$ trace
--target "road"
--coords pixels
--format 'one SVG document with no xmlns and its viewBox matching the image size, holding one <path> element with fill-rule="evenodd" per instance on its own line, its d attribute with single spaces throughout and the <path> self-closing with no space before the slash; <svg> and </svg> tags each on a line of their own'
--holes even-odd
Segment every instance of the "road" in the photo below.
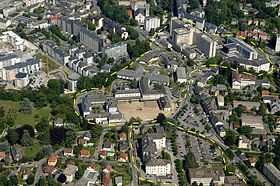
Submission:
<svg viewBox="0 0 280 186">
<path fill-rule="evenodd" d="M 93 156 L 93 159 L 98 160 L 99 152 L 101 151 L 104 139 L 104 137 L 107 132 L 106 130 L 103 130 L 102 134 L 101 134 L 99 139 L 98 146 L 97 146 Z"/>
<path fill-rule="evenodd" d="M 43 172 L 42 168 L 43 164 L 45 164 L 47 162 L 47 158 L 44 158 L 40 160 L 36 163 L 36 167 L 37 169 L 34 177 L 34 181 L 33 185 L 35 186 L 38 182 L 40 178 L 40 177 L 44 175 Z"/>
</svg>

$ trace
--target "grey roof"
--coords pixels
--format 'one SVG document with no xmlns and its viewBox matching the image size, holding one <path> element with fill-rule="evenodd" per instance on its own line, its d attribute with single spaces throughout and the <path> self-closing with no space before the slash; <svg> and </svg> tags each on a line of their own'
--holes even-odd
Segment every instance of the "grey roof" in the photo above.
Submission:
<svg viewBox="0 0 280 186">
<path fill-rule="evenodd" d="M 195 22 L 200 22 L 201 23 L 205 22 L 205 19 L 192 15 L 191 14 L 186 12 L 184 15 L 184 18 L 189 19 Z"/>
<path fill-rule="evenodd" d="M 176 71 L 177 77 L 178 78 L 186 78 L 186 72 L 185 67 L 178 67 Z"/>
<path fill-rule="evenodd" d="M 169 160 L 161 159 L 149 159 L 151 160 L 147 161 L 146 166 L 164 166 L 171 163 Z"/>
<path fill-rule="evenodd" d="M 80 76 L 79 74 L 75 73 L 71 73 L 68 77 L 68 79 L 73 80 L 78 80 Z"/>
<path fill-rule="evenodd" d="M 18 79 L 22 78 L 26 78 L 27 76 L 27 74 L 25 73 L 18 73 L 17 75 L 16 73 L 16 78 L 20 78 Z"/>
<path fill-rule="evenodd" d="M 19 56 L 14 53 L 4 54 L 6 53 L 0 53 L 0 62 L 9 60 L 15 58 L 16 58 L 18 57 Z"/>
<path fill-rule="evenodd" d="M 145 77 L 141 79 L 139 83 L 139 87 L 142 94 L 158 94 L 165 91 L 164 88 L 164 86 L 160 86 L 156 88 L 155 87 L 151 87 L 149 84 L 149 79 L 146 77 Z"/>
<path fill-rule="evenodd" d="M 234 56 L 234 57 L 229 58 L 231 61 L 237 64 L 242 64 L 254 66 L 258 67 L 258 66 L 269 63 L 266 59 L 263 58 L 259 58 L 254 60 L 248 60 L 243 58 L 239 56 L 239 57 Z"/>
<path fill-rule="evenodd" d="M 40 62 L 38 60 L 34 59 L 29 59 L 24 62 L 17 63 L 14 65 L 6 67 L 3 67 L 7 70 L 11 70 L 19 68 L 21 68 L 31 65 L 39 64 Z"/>
<path fill-rule="evenodd" d="M 119 176 L 115 177 L 115 182 L 118 186 L 118 184 L 122 184 L 123 183 L 122 179 L 123 180 L 122 176 Z"/>
<path fill-rule="evenodd" d="M 280 170 L 275 167 L 272 163 L 265 163 L 264 166 L 266 169 L 270 170 L 270 171 L 273 175 L 278 177 L 279 179 L 280 175 Z"/>
<path fill-rule="evenodd" d="M 207 22 L 205 22 L 205 25 L 206 29 L 210 30 L 211 29 L 215 29 L 216 31 L 217 27 L 215 24 L 214 24 Z"/>
<path fill-rule="evenodd" d="M 148 73 L 147 76 L 149 80 L 150 81 L 159 83 L 168 84 L 169 82 L 169 77 L 165 75 L 158 74 L 154 72 L 150 73 Z"/>
<path fill-rule="evenodd" d="M 198 168 L 189 168 L 189 174 L 190 178 L 211 178 L 215 180 L 219 180 L 219 177 L 225 177 L 224 172 L 222 168 L 209 168 L 202 167 Z"/>
<path fill-rule="evenodd" d="M 75 174 L 78 169 L 78 167 L 74 165 L 68 164 L 66 168 L 63 172 L 65 175 L 75 175 Z"/>
</svg>

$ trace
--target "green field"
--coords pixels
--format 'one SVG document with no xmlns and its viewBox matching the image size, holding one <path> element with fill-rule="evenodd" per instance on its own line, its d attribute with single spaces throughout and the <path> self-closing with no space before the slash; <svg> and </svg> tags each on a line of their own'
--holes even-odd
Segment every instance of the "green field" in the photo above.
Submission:
<svg viewBox="0 0 280 186">
<path fill-rule="evenodd" d="M 45 107 L 38 109 L 34 108 L 31 114 L 28 114 L 19 112 L 20 104 L 19 102 L 8 101 L 0 100 L 0 106 L 3 106 L 6 111 L 10 111 L 14 114 L 15 118 L 15 124 L 16 126 L 20 125 L 27 124 L 34 126 L 41 118 L 49 118 L 49 115 L 51 110 L 49 107 Z"/>
<path fill-rule="evenodd" d="M 24 147 L 24 157 L 28 159 L 34 159 L 39 152 L 40 150 L 41 152 L 41 145 L 37 142 L 35 141 L 33 145 L 28 147 Z"/>
<path fill-rule="evenodd" d="M 36 56 L 40 59 L 44 66 L 43 70 L 46 72 L 52 72 L 50 71 L 55 70 L 59 68 L 60 66 L 46 55 L 44 54 L 39 54 Z"/>
</svg>

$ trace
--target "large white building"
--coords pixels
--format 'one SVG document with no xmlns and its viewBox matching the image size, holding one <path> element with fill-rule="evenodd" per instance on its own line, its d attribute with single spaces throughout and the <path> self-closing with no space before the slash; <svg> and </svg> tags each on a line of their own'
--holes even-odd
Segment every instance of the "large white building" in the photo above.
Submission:
<svg viewBox="0 0 280 186">
<path fill-rule="evenodd" d="M 223 169 L 217 168 L 209 168 L 202 167 L 198 168 L 189 168 L 188 174 L 189 173 L 190 184 L 196 183 L 199 185 L 200 183 L 204 185 L 202 186 L 208 186 L 215 185 L 220 186 L 224 185 L 225 181 L 225 177 Z"/>
<path fill-rule="evenodd" d="M 46 0 L 23 0 L 23 1 L 27 7 L 38 4 L 38 3 L 42 3 Z"/>
<path fill-rule="evenodd" d="M 150 32 L 151 30 L 155 30 L 160 27 L 160 18 L 158 17 L 146 17 L 145 20 L 144 27 L 147 32 Z"/>
<path fill-rule="evenodd" d="M 192 45 L 193 43 L 194 31 L 195 30 L 191 27 L 184 28 L 186 27 L 182 28 L 177 28 L 173 30 L 172 35 L 172 39 L 175 45 L 176 44 L 177 46 L 181 46 L 185 44 L 188 45 Z"/>
<path fill-rule="evenodd" d="M 206 35 L 201 33 L 195 33 L 195 39 L 194 41 L 197 46 L 197 47 L 205 56 L 209 58 L 217 56 L 216 55 L 217 42 L 213 40 L 213 39 Z"/>
<path fill-rule="evenodd" d="M 161 176 L 166 176 L 171 174 L 171 165 L 170 161 L 162 159 L 150 159 L 145 165 L 146 174 L 148 175 Z"/>
<path fill-rule="evenodd" d="M 280 35 L 278 34 L 276 38 L 275 47 L 275 51 L 278 52 L 280 51 Z"/>
</svg>

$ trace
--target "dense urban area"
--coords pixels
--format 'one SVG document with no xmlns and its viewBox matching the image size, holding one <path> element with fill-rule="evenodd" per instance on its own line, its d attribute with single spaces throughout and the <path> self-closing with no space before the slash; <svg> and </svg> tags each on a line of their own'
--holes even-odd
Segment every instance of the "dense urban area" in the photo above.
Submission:
<svg viewBox="0 0 280 186">
<path fill-rule="evenodd" d="M 280 0 L 0 0 L 0 186 L 57 186 L 61 185 L 78 186 L 275 186 L 280 186 L 280 4 Z"/>
</svg>

